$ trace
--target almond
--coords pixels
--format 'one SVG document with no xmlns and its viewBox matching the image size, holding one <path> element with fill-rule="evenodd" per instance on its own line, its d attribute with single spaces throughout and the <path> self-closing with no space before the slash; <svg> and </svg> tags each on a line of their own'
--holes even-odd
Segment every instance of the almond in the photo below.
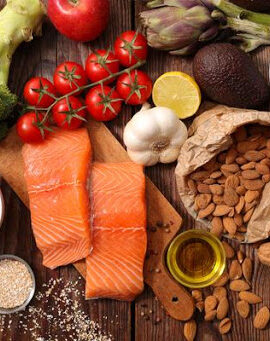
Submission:
<svg viewBox="0 0 270 341">
<path fill-rule="evenodd" d="M 229 272 L 229 276 L 230 280 L 235 280 L 241 278 L 242 274 L 242 269 L 240 263 L 239 264 L 238 260 L 233 260 L 230 266 Z"/>
<path fill-rule="evenodd" d="M 250 283 L 252 278 L 253 266 L 252 260 L 251 259 L 247 257 L 242 264 L 242 267 L 243 275 L 247 282 Z"/>
<path fill-rule="evenodd" d="M 243 196 L 241 196 L 238 203 L 235 207 L 235 210 L 237 214 L 240 214 L 242 210 L 243 209 L 245 204 L 245 200 Z"/>
<path fill-rule="evenodd" d="M 261 245 L 258 250 L 258 257 L 260 261 L 262 264 L 270 266 L 270 242 L 269 242 Z"/>
<path fill-rule="evenodd" d="M 223 216 L 229 213 L 230 211 L 230 207 L 226 205 L 217 205 L 215 208 L 214 213 L 213 211 L 213 216 Z"/>
<path fill-rule="evenodd" d="M 221 166 L 221 170 L 222 172 L 235 173 L 239 171 L 240 169 L 238 164 L 234 163 L 232 164 L 228 164 L 230 165 L 224 164 Z"/>
<path fill-rule="evenodd" d="M 245 301 L 250 304 L 256 304 L 262 302 L 262 298 L 259 296 L 251 292 L 245 291 L 243 291 L 239 293 L 239 297 L 240 299 Z"/>
<path fill-rule="evenodd" d="M 215 208 L 216 207 L 214 203 L 210 203 L 205 209 L 199 211 L 198 218 L 203 219 L 205 218 L 214 212 Z"/>
<path fill-rule="evenodd" d="M 231 209 L 229 213 L 228 212 L 228 217 L 229 217 L 233 218 L 235 214 L 235 210 L 234 207 L 231 207 Z"/>
<path fill-rule="evenodd" d="M 223 241 L 222 240 L 222 244 L 225 251 L 226 257 L 226 258 L 230 259 L 234 257 L 235 256 L 235 252 L 234 250 L 227 242 Z"/>
<path fill-rule="evenodd" d="M 242 196 L 245 195 L 246 191 L 247 191 L 245 187 L 241 185 L 237 187 L 236 190 L 237 194 Z"/>
<path fill-rule="evenodd" d="M 199 193 L 207 194 L 211 194 L 211 192 L 209 186 L 209 185 L 201 183 L 200 182 L 197 186 L 197 189 Z"/>
<path fill-rule="evenodd" d="M 263 164 L 268 166 L 269 168 L 270 166 L 270 159 L 268 158 L 264 158 L 266 159 L 261 160 L 260 164 Z"/>
<path fill-rule="evenodd" d="M 268 183 L 270 180 L 270 174 L 266 174 L 262 176 L 262 179 L 264 183 Z"/>
<path fill-rule="evenodd" d="M 229 279 L 228 273 L 226 272 L 224 272 L 220 277 L 213 285 L 215 287 L 222 287 L 227 284 L 227 283 Z"/>
<path fill-rule="evenodd" d="M 237 253 L 237 258 L 240 264 L 242 264 L 244 260 L 244 256 L 245 257 L 242 251 L 240 249 Z"/>
<path fill-rule="evenodd" d="M 237 175 L 233 174 L 234 175 L 231 175 L 227 178 L 225 183 L 225 187 L 230 187 L 234 189 L 235 189 L 239 186 L 240 182 L 239 177 Z"/>
<path fill-rule="evenodd" d="M 223 197 L 225 204 L 231 207 L 236 206 L 239 201 L 239 197 L 234 189 L 230 187 L 226 187 L 224 193 L 224 197 Z"/>
<path fill-rule="evenodd" d="M 227 297 L 227 292 L 226 288 L 222 287 L 215 287 L 213 291 L 213 294 L 217 299 L 219 303 L 223 297 Z"/>
<path fill-rule="evenodd" d="M 238 232 L 246 233 L 247 231 L 247 227 L 243 225 L 243 226 L 238 227 Z"/>
<path fill-rule="evenodd" d="M 256 329 L 264 329 L 267 325 L 269 321 L 270 317 L 270 313 L 268 308 L 265 306 L 258 311 L 254 319 L 253 324 Z"/>
<path fill-rule="evenodd" d="M 255 208 L 254 206 L 253 208 L 252 208 L 246 212 L 246 213 L 243 218 L 244 223 L 250 222 L 249 221 L 251 218 L 254 212 Z"/>
<path fill-rule="evenodd" d="M 246 170 L 242 172 L 242 177 L 245 179 L 252 180 L 257 179 L 261 176 L 260 175 L 256 170 Z"/>
<path fill-rule="evenodd" d="M 265 158 L 265 154 L 262 151 L 250 150 L 248 151 L 244 154 L 244 156 L 248 161 L 252 161 L 257 162 Z"/>
<path fill-rule="evenodd" d="M 212 159 L 204 165 L 203 164 L 203 168 L 207 171 L 212 172 L 219 169 L 220 168 L 220 164 L 217 162 L 215 158 Z"/>
<path fill-rule="evenodd" d="M 217 195 L 223 195 L 224 189 L 221 185 L 217 184 L 212 184 L 214 185 L 210 185 L 209 187 L 212 194 Z"/>
<path fill-rule="evenodd" d="M 196 206 L 199 210 L 204 209 L 210 204 L 212 198 L 211 194 L 198 194 L 195 198 L 195 204 Z"/>
<path fill-rule="evenodd" d="M 210 185 L 215 184 L 216 180 L 214 179 L 209 178 L 205 180 L 203 180 L 204 185 L 205 184 L 206 184 Z"/>
<path fill-rule="evenodd" d="M 257 204 L 257 200 L 255 200 L 249 203 L 246 202 L 244 208 L 244 213 L 246 213 L 256 206 Z"/>
<path fill-rule="evenodd" d="M 255 168 L 258 173 L 262 175 L 269 174 L 270 172 L 270 171 L 269 167 L 265 164 L 261 163 L 257 163 Z"/>
<path fill-rule="evenodd" d="M 242 165 L 243 165 L 248 162 L 243 156 L 239 156 L 241 157 L 237 157 L 235 161 L 236 161 L 237 164 Z"/>
<path fill-rule="evenodd" d="M 220 238 L 223 232 L 223 226 L 222 219 L 219 217 L 213 217 L 212 221 L 211 222 L 211 228 L 210 232 L 219 238 Z"/>
<path fill-rule="evenodd" d="M 247 141 L 242 141 L 237 144 L 237 151 L 242 154 L 244 154 L 249 151 L 251 150 L 255 150 L 259 146 L 259 142 L 257 141 L 251 141 L 245 140 Z"/>
<path fill-rule="evenodd" d="M 250 312 L 250 308 L 249 304 L 245 301 L 241 300 L 242 301 L 237 302 L 236 306 L 237 310 L 241 317 L 246 318 L 247 318 Z"/>
<path fill-rule="evenodd" d="M 268 149 L 263 149 L 262 151 L 267 158 L 270 158 L 270 150 Z"/>
<path fill-rule="evenodd" d="M 223 225 L 225 229 L 230 235 L 234 235 L 236 233 L 237 229 L 237 225 L 235 223 L 233 218 L 229 217 L 224 217 L 223 220 Z"/>
<path fill-rule="evenodd" d="M 193 180 L 196 181 L 202 181 L 208 178 L 209 176 L 209 172 L 207 171 L 197 171 L 193 172 L 189 177 Z"/>
<path fill-rule="evenodd" d="M 251 203 L 254 200 L 258 198 L 259 198 L 260 194 L 260 192 L 258 191 L 254 191 L 248 190 L 245 194 L 245 200 L 247 203 Z"/>
<path fill-rule="evenodd" d="M 246 180 L 244 181 L 244 185 L 247 190 L 259 190 L 263 188 L 264 186 L 264 182 L 262 180 L 258 179 L 256 180 Z"/>
<path fill-rule="evenodd" d="M 233 280 L 232 282 L 231 280 L 230 286 L 230 290 L 234 291 L 238 291 L 239 292 L 249 290 L 250 288 L 249 284 L 246 281 L 242 280 Z"/>
<path fill-rule="evenodd" d="M 214 172 L 210 174 L 210 178 L 215 179 L 220 178 L 222 176 L 222 172 L 220 171 L 214 171 Z"/>
<path fill-rule="evenodd" d="M 187 321 L 184 325 L 184 336 L 187 341 L 194 341 L 194 340 L 196 336 L 197 329 L 197 325 L 195 321 L 193 320 L 189 320 L 191 321 Z"/>
<path fill-rule="evenodd" d="M 234 235 L 234 239 L 238 240 L 239 242 L 243 242 L 245 240 L 245 236 L 241 233 L 238 233 L 238 232 Z"/>
<path fill-rule="evenodd" d="M 225 318 L 227 316 L 229 308 L 229 303 L 227 297 L 223 297 L 220 301 L 217 308 L 217 313 L 216 315 L 217 319 L 221 320 Z"/>
<path fill-rule="evenodd" d="M 207 313 L 210 311 L 214 310 L 216 307 L 218 302 L 216 297 L 212 295 L 211 295 L 207 297 L 206 298 L 204 304 L 206 314 Z"/>
<path fill-rule="evenodd" d="M 207 321 L 213 321 L 215 319 L 216 315 L 216 310 L 212 310 L 205 314 L 204 320 Z"/>
<path fill-rule="evenodd" d="M 220 322 L 218 327 L 219 329 L 220 334 L 226 334 L 230 331 L 231 327 L 231 320 L 228 318 L 223 319 L 221 322 Z"/>
<path fill-rule="evenodd" d="M 234 163 L 235 160 L 238 155 L 238 153 L 234 148 L 230 148 L 227 153 L 225 160 L 226 165 L 227 164 L 231 164 Z"/>
<path fill-rule="evenodd" d="M 238 228 L 239 227 L 243 225 L 243 218 L 241 214 L 235 214 L 234 216 L 234 220 Z"/>
<path fill-rule="evenodd" d="M 255 169 L 256 165 L 256 163 L 254 162 L 249 162 L 241 166 L 241 168 L 243 171 L 247 170 L 251 170 Z"/>
<path fill-rule="evenodd" d="M 226 178 L 223 174 L 223 176 L 217 179 L 217 183 L 221 184 L 225 184 L 226 180 Z"/>
<path fill-rule="evenodd" d="M 215 204 L 218 205 L 224 204 L 223 197 L 224 196 L 213 195 L 213 198 L 212 199 Z"/>
<path fill-rule="evenodd" d="M 196 290 L 192 290 L 191 295 L 192 293 L 192 296 L 196 302 L 201 301 L 203 299 L 201 290 L 195 289 Z"/>
</svg>

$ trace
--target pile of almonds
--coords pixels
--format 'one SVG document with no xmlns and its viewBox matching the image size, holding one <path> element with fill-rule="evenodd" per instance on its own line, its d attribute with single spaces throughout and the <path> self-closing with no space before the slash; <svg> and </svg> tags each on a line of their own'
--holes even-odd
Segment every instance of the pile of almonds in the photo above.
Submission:
<svg viewBox="0 0 270 341">
<path fill-rule="evenodd" d="M 198 218 L 203 219 L 207 219 L 211 221 L 211 232 L 219 237 L 224 233 L 240 241 L 244 241 L 244 234 L 247 230 L 247 225 L 260 199 L 264 187 L 270 180 L 270 129 L 267 127 L 256 125 L 241 127 L 232 135 L 233 143 L 229 150 L 223 152 L 202 167 L 189 175 L 188 184 L 189 188 L 195 195 L 194 208 L 198 213 Z"/>
<path fill-rule="evenodd" d="M 197 289 L 192 291 L 192 295 L 194 299 L 196 308 L 202 313 L 204 313 L 204 317 L 205 321 L 210 321 L 219 320 L 218 329 L 221 334 L 227 334 L 230 330 L 232 325 L 232 321 L 229 316 L 229 309 L 228 290 L 238 294 L 238 301 L 236 305 L 236 309 L 240 316 L 245 319 L 249 317 L 251 308 L 251 306 L 262 303 L 262 298 L 251 291 L 252 282 L 253 264 L 252 260 L 248 257 L 245 257 L 242 251 L 235 252 L 234 250 L 227 242 L 223 241 L 222 243 L 226 253 L 226 257 L 229 264 L 228 268 L 213 286 L 210 288 L 211 294 L 203 297 L 203 292 Z M 254 328 L 259 329 L 264 329 L 270 321 L 270 313 L 268 307 L 262 306 L 257 313 L 253 321 Z M 184 335 L 187 341 L 193 341 L 196 335 L 197 327 L 195 320 L 186 321 L 184 328 Z"/>
</svg>

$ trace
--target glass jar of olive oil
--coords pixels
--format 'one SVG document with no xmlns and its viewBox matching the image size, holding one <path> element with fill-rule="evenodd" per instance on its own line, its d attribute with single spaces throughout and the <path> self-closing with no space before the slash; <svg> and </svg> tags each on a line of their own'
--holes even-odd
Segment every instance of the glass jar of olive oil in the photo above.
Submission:
<svg viewBox="0 0 270 341">
<path fill-rule="evenodd" d="M 192 288 L 202 288 L 213 284 L 222 274 L 226 265 L 226 255 L 222 244 L 219 239 L 212 234 L 203 230 L 189 230 L 183 233 L 182 233 L 175 238 L 168 249 L 167 256 L 167 265 L 173 277 L 184 286 Z"/>
</svg>

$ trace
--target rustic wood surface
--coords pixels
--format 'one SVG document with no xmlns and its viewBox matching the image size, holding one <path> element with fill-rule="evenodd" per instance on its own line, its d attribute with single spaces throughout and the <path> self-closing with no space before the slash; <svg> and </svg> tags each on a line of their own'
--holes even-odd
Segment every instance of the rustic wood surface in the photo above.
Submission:
<svg viewBox="0 0 270 341">
<path fill-rule="evenodd" d="M 183 333 L 183 324 L 167 316 L 150 289 L 146 288 L 143 294 L 138 297 L 133 304 L 108 300 L 100 300 L 87 302 L 82 299 L 80 303 L 93 320 L 97 321 L 106 333 L 111 333 L 116 341 L 132 340 L 141 341 L 173 341 L 184 340 Z M 90 51 L 90 44 L 77 44 L 58 34 L 50 24 L 45 24 L 43 37 L 35 40 L 30 44 L 23 44 L 15 54 L 12 65 L 10 79 L 10 88 L 21 95 L 23 85 L 28 78 L 35 75 L 41 75 L 50 78 L 56 65 L 67 59 L 83 62 Z M 77 279 L 77 271 L 71 266 L 52 271 L 41 266 L 41 257 L 35 246 L 31 231 L 30 218 L 29 212 L 8 185 L 3 182 L 2 187 L 6 203 L 6 216 L 0 231 L 0 253 L 13 253 L 23 258 L 30 263 L 36 274 L 38 287 L 52 278 L 62 278 L 67 281 Z M 230 295 L 230 311 L 233 321 L 232 332 L 222 338 L 217 331 L 216 325 L 204 322 L 200 314 L 195 314 L 198 325 L 197 341 L 237 340 L 254 341 L 265 341 L 270 340 L 270 330 L 257 331 L 252 328 L 252 318 L 259 307 L 253 308 L 250 319 L 243 320 L 234 311 L 237 295 Z M 111 23 L 106 33 L 91 46 L 96 47 L 108 47 L 118 33 L 136 26 L 138 12 L 142 7 L 141 0 L 136 1 L 128 0 L 111 0 Z M 147 173 L 152 180 L 184 218 L 184 229 L 195 227 L 194 222 L 186 213 L 177 194 L 174 176 L 175 164 L 167 166 L 161 165 L 147 169 Z M 183 59 L 151 50 L 148 63 L 146 68 L 154 81 L 162 72 L 173 70 L 181 70 L 191 74 L 192 68 L 192 59 Z M 253 280 L 253 287 L 256 293 L 262 296 L 266 305 L 270 306 L 270 293 L 269 289 L 270 269 L 256 262 Z M 126 107 L 118 119 L 108 124 L 109 128 L 122 143 L 123 125 L 128 121 L 136 109 Z M 29 330 L 24 336 L 17 331 L 17 321 L 13 320 L 11 331 L 0 333 L 0 340 L 7 341 L 19 341 L 34 340 Z M 264 48 L 252 55 L 263 74 L 268 78 L 270 48 Z M 256 259 L 253 246 L 241 247 L 247 254 Z M 154 311 L 147 320 L 140 312 Z M 46 323 L 41 322 L 44 336 L 46 335 Z M 78 285 L 78 289 L 83 289 L 83 280 Z M 4 5 L 4 0 L 0 0 L 0 5 Z"/>
</svg>

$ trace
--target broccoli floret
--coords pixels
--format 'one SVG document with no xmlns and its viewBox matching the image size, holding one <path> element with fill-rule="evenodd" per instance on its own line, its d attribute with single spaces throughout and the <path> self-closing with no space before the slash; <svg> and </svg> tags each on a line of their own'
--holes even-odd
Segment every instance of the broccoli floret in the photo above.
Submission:
<svg viewBox="0 0 270 341">
<path fill-rule="evenodd" d="M 18 97 L 10 91 L 6 85 L 0 85 L 0 121 L 7 120 L 10 114 L 13 110 L 18 101 Z M 1 137 L 1 132 L 0 135 Z"/>
</svg>

